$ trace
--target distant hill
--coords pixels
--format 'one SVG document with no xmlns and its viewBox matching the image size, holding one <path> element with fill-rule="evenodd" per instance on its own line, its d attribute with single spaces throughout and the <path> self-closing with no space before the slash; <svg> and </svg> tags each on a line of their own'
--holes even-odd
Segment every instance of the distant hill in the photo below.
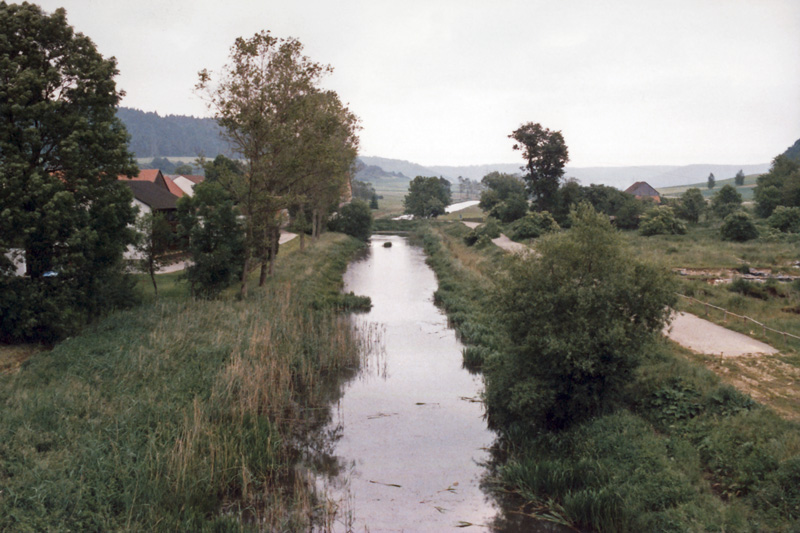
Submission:
<svg viewBox="0 0 800 533">
<path fill-rule="evenodd" d="M 230 147 L 221 136 L 219 127 L 214 119 L 175 115 L 160 116 L 156 113 L 121 107 L 117 111 L 117 115 L 123 123 L 131 136 L 130 149 L 137 158 L 172 157 L 187 156 L 195 157 L 201 154 L 208 158 L 212 158 L 219 154 L 231 155 Z"/>
<path fill-rule="evenodd" d="M 137 158 L 196 157 L 201 154 L 208 158 L 212 158 L 219 154 L 231 155 L 231 149 L 221 136 L 219 127 L 214 119 L 174 115 L 161 116 L 156 113 L 121 107 L 116 114 L 122 120 L 131 136 L 130 148 Z M 704 182 L 710 173 L 714 173 L 718 180 L 732 177 L 741 169 L 746 175 L 763 173 L 769 170 L 769 163 L 755 165 L 724 165 L 702 164 L 679 166 L 585 167 L 566 167 L 564 176 L 574 178 L 586 186 L 593 183 L 608 185 L 623 189 L 637 181 L 645 181 L 655 187 L 669 187 Z M 521 174 L 522 160 L 515 164 L 506 163 L 465 166 L 424 166 L 408 161 L 378 157 L 362 156 L 363 166 L 355 177 L 361 181 L 374 182 L 378 180 L 410 180 L 417 176 L 443 176 L 455 184 L 459 176 L 477 181 L 490 172 L 495 171 L 513 174 Z M 784 153 L 800 161 L 800 139 Z"/>
<path fill-rule="evenodd" d="M 746 174 L 760 174 L 769 170 L 769 163 L 755 165 L 725 165 L 703 164 L 679 166 L 586 167 L 565 167 L 565 177 L 577 179 L 582 185 L 599 184 L 608 185 L 623 189 L 638 181 L 645 181 L 655 187 L 665 187 L 691 184 L 705 181 L 712 171 L 719 180 L 732 177 L 741 169 Z M 513 174 L 521 174 L 520 164 L 497 164 L 466 166 L 425 166 L 403 160 L 364 156 L 360 158 L 366 165 L 375 166 L 387 173 L 399 173 L 410 179 L 418 175 L 427 176 L 443 176 L 455 184 L 459 176 L 479 181 L 484 176 L 490 172 L 495 171 Z M 371 181 L 366 178 L 358 177 L 363 181 Z"/>
</svg>

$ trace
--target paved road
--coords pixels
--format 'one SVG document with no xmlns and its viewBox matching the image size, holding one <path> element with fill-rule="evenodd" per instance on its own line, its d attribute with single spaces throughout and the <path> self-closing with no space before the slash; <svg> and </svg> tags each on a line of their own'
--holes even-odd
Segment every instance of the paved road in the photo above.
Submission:
<svg viewBox="0 0 800 533">
<path fill-rule="evenodd" d="M 764 343 L 751 338 L 745 335 L 728 329 L 691 314 L 680 312 L 675 315 L 672 323 L 664 332 L 667 337 L 681 345 L 697 353 L 735 357 L 750 354 L 754 355 L 761 354 L 768 355 L 778 353 L 776 349 Z"/>
</svg>

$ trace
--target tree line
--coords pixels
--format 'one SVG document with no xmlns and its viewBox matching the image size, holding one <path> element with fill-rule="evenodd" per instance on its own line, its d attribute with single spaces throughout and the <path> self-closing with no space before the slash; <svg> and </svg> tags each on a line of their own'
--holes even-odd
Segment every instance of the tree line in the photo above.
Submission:
<svg viewBox="0 0 800 533">
<path fill-rule="evenodd" d="M 222 136 L 221 130 L 215 119 L 176 115 L 161 116 L 155 112 L 147 112 L 131 108 L 119 107 L 116 113 L 130 135 L 129 149 L 139 158 L 163 158 L 169 156 L 188 156 L 195 157 L 201 154 L 212 158 L 219 154 L 232 155 L 231 147 Z"/>
</svg>

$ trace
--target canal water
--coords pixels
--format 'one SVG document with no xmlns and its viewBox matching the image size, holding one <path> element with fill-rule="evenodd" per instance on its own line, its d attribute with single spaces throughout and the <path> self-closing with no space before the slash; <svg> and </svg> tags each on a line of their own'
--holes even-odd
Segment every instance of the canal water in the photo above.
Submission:
<svg viewBox="0 0 800 533">
<path fill-rule="evenodd" d="M 483 388 L 481 377 L 462 369 L 462 347 L 445 316 L 432 302 L 437 283 L 421 249 L 400 236 L 374 236 L 364 257 L 351 263 L 345 275 L 345 290 L 371 297 L 373 305 L 371 312 L 353 316 L 353 326 L 372 339 L 360 371 L 345 384 L 325 433 L 334 437 L 328 452 L 327 473 L 318 475 L 317 486 L 337 514 L 334 523 L 329 525 L 334 531 L 447 531 L 465 527 L 472 531 L 554 531 L 553 524 L 523 520 L 518 516 L 510 516 L 483 487 L 495 434 L 487 429 L 479 396 Z"/>
</svg>

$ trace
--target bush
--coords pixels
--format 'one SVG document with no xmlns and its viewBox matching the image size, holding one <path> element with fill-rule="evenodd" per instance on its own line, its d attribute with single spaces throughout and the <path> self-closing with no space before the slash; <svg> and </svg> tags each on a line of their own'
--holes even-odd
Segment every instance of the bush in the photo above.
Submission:
<svg viewBox="0 0 800 533">
<path fill-rule="evenodd" d="M 205 182 L 196 187 L 194 196 L 184 196 L 178 201 L 179 236 L 188 243 L 187 248 L 191 255 L 191 263 L 184 272 L 184 277 L 189 281 L 193 295 L 205 298 L 214 298 L 224 289 L 229 286 L 241 275 L 245 253 L 244 237 L 241 225 L 237 221 L 237 212 L 231 198 L 218 182 Z"/>
<path fill-rule="evenodd" d="M 485 245 L 493 239 L 498 238 L 501 234 L 500 226 L 495 218 L 488 218 L 485 223 L 471 230 L 464 238 L 464 242 L 469 246 L 475 245 L 482 240 L 481 245 Z"/>
<path fill-rule="evenodd" d="M 800 232 L 800 207 L 793 207 L 777 206 L 768 220 L 770 226 L 785 233 L 796 233 Z"/>
<path fill-rule="evenodd" d="M 519 194 L 508 197 L 503 201 L 495 205 L 490 211 L 490 215 L 498 219 L 505 224 L 510 223 L 525 216 L 528 210 L 528 201 L 524 195 Z"/>
<path fill-rule="evenodd" d="M 668 308 L 675 300 L 673 284 L 668 273 L 649 265 L 638 262 L 625 246 L 621 237 L 611 226 L 607 216 L 595 212 L 589 204 L 582 204 L 574 214 L 572 230 L 541 238 L 538 248 L 539 254 L 511 258 L 507 269 L 497 281 L 495 313 L 503 318 L 500 326 L 509 338 L 509 349 L 485 366 L 487 408 L 491 425 L 507 430 L 514 426 L 525 432 L 535 432 L 541 429 L 560 429 L 608 409 L 642 359 L 644 347 L 663 326 L 668 316 Z"/>
<path fill-rule="evenodd" d="M 368 240 L 371 234 L 372 224 L 372 214 L 368 204 L 360 200 L 355 200 L 340 208 L 338 215 L 331 218 L 328 224 L 329 230 L 344 233 L 364 241 Z"/>
<path fill-rule="evenodd" d="M 661 206 L 653 209 L 643 215 L 639 230 L 642 235 L 649 236 L 662 234 L 669 235 L 681 235 L 685 234 L 687 230 L 686 225 L 677 218 L 672 208 L 665 206 Z"/>
<path fill-rule="evenodd" d="M 741 242 L 757 238 L 759 234 L 757 229 L 754 224 L 750 215 L 743 211 L 737 211 L 726 216 L 720 229 L 721 235 L 723 240 Z"/>
<path fill-rule="evenodd" d="M 718 193 L 713 196 L 711 203 L 711 208 L 713 212 L 718 218 L 723 219 L 732 213 L 740 209 L 742 205 L 742 196 L 734 187 L 728 184 L 722 187 Z"/>
<path fill-rule="evenodd" d="M 511 228 L 511 238 L 516 241 L 522 241 L 528 239 L 537 238 L 543 234 L 553 232 L 561 228 L 549 212 L 545 211 L 530 213 L 513 224 Z"/>
</svg>

